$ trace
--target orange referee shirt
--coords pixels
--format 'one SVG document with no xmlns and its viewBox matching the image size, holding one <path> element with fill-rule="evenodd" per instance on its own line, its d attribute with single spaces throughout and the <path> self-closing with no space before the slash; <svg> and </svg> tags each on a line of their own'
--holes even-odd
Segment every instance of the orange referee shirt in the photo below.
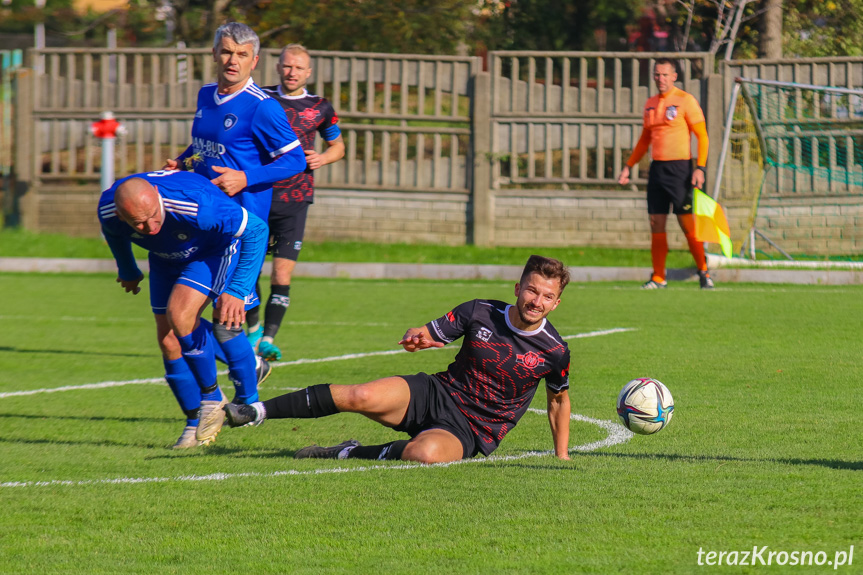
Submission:
<svg viewBox="0 0 863 575">
<path fill-rule="evenodd" d="M 698 165 L 706 164 L 707 148 L 707 138 L 704 113 L 694 96 L 673 86 L 665 95 L 658 94 L 651 97 L 646 102 L 643 114 L 643 130 L 640 138 L 627 163 L 631 167 L 637 163 L 650 147 L 652 159 L 662 161 L 691 159 L 690 132 L 694 132 L 698 139 Z"/>
</svg>

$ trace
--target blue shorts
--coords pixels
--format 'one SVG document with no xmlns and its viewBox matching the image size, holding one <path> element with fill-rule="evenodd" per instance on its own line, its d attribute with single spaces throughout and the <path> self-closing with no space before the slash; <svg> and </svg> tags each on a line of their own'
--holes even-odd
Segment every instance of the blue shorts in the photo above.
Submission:
<svg viewBox="0 0 863 575">
<path fill-rule="evenodd" d="M 150 254 L 149 259 L 150 270 L 149 275 L 150 301 L 153 314 L 165 314 L 171 293 L 176 284 L 186 285 L 206 295 L 214 302 L 230 283 L 239 260 L 239 241 L 235 240 L 226 250 L 224 254 L 189 262 L 172 262 Z M 250 309 L 259 305 L 259 298 L 253 287 L 252 293 L 245 297 L 245 310 Z"/>
</svg>

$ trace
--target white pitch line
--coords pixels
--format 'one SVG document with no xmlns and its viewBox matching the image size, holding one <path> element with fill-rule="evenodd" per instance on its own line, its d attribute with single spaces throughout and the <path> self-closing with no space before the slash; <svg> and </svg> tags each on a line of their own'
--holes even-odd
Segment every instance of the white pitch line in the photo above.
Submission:
<svg viewBox="0 0 863 575">
<path fill-rule="evenodd" d="M 139 384 L 164 384 L 164 377 L 154 378 L 114 381 L 39 389 L 20 391 L 4 392 L 0 393 L 0 398 L 19 396 L 27 396 L 45 393 L 108 388 Z M 334 361 L 339 361 L 377 356 L 392 355 L 402 353 L 408 353 L 403 349 L 350 354 L 320 358 L 303 358 L 286 362 L 271 363 L 271 367 L 277 367 L 306 364 L 322 363 Z M 611 329 L 583 333 L 563 337 L 564 340 L 599 336 L 635 330 L 637 328 L 613 328 Z M 228 371 L 220 371 L 218 375 L 225 375 Z M 448 348 L 428 348 L 431 350 Z"/>
<path fill-rule="evenodd" d="M 566 336 L 562 336 L 564 340 L 585 338 L 592 337 L 607 335 L 626 332 L 633 331 L 637 330 L 637 328 L 614 328 L 610 329 L 590 332 Z"/>
<path fill-rule="evenodd" d="M 107 479 L 83 480 L 16 481 L 0 483 L 0 488 L 46 487 L 57 486 L 84 486 L 101 485 L 217 481 L 247 478 L 270 478 L 286 476 L 302 476 L 375 471 L 397 471 L 421 468 L 441 468 L 457 465 L 507 462 L 529 458 L 553 455 L 553 451 L 531 451 L 515 455 L 465 459 L 453 462 L 427 465 L 418 463 L 409 463 L 385 465 L 381 464 L 357 467 L 343 467 L 302 471 L 290 469 L 266 473 L 258 472 L 226 473 L 219 472 L 206 475 L 187 475 L 171 477 L 131 477 Z M 635 435 L 618 423 L 612 421 L 595 419 L 578 414 L 571 414 L 571 420 L 594 424 L 606 430 L 608 434 L 605 439 L 581 445 L 570 447 L 569 453 L 584 453 L 628 442 Z M 545 415 L 545 410 L 529 408 L 529 412 Z"/>
</svg>

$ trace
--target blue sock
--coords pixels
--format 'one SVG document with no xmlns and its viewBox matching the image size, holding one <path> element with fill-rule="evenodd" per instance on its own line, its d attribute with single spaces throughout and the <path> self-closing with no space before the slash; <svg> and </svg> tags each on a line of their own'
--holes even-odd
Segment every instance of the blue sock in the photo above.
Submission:
<svg viewBox="0 0 863 575">
<path fill-rule="evenodd" d="M 221 344 L 228 359 L 229 375 L 235 386 L 235 396 L 234 401 L 246 404 L 251 404 L 259 399 L 257 388 L 257 375 L 255 353 L 247 338 L 241 331 L 240 334 Z"/>
<path fill-rule="evenodd" d="M 200 408 L 201 398 L 201 391 L 193 374 L 184 358 L 179 358 L 175 360 L 168 360 L 163 357 L 163 362 L 165 369 L 165 379 L 184 413 L 187 415 L 187 425 L 197 426 L 198 421 L 197 417 L 190 417 Z"/>
<path fill-rule="evenodd" d="M 189 335 L 177 337 L 182 349 L 184 358 L 194 376 L 202 394 L 202 400 L 221 400 L 222 396 L 217 384 L 216 364 L 212 345 L 208 345 L 208 331 L 202 323 Z"/>
<path fill-rule="evenodd" d="M 213 333 L 213 326 L 211 322 L 203 318 L 199 318 L 200 324 L 205 326 L 208 332 L 208 345 L 213 344 L 213 351 L 216 359 L 222 363 L 227 364 L 227 359 L 224 352 Z"/>
</svg>

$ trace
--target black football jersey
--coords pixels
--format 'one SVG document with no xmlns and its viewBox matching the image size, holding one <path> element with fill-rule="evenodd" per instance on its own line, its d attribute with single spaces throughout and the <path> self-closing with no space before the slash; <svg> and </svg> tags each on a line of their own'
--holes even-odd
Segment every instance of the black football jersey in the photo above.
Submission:
<svg viewBox="0 0 863 575">
<path fill-rule="evenodd" d="M 315 133 L 319 133 L 327 141 L 332 141 L 339 137 L 338 118 L 333 107 L 327 99 L 311 94 L 304 90 L 303 94 L 296 96 L 288 96 L 283 93 L 280 85 L 263 87 L 263 91 L 280 103 L 304 150 L 314 150 Z M 273 187 L 273 203 L 276 208 L 278 203 L 302 202 L 312 203 L 314 199 L 314 181 L 313 170 L 307 167 L 305 171 L 285 180 L 276 183 Z"/>
<path fill-rule="evenodd" d="M 570 353 L 567 345 L 547 319 L 535 331 L 527 332 L 516 328 L 509 322 L 508 311 L 510 304 L 494 300 L 474 300 L 460 305 L 442 317 L 426 324 L 435 341 L 449 343 L 460 337 L 464 337 L 461 349 L 446 371 L 436 374 L 447 386 L 449 393 L 470 424 L 482 452 L 487 456 L 496 449 L 502 439 L 516 424 L 528 408 L 541 378 L 545 379 L 546 387 L 556 392 L 569 388 Z"/>
</svg>

